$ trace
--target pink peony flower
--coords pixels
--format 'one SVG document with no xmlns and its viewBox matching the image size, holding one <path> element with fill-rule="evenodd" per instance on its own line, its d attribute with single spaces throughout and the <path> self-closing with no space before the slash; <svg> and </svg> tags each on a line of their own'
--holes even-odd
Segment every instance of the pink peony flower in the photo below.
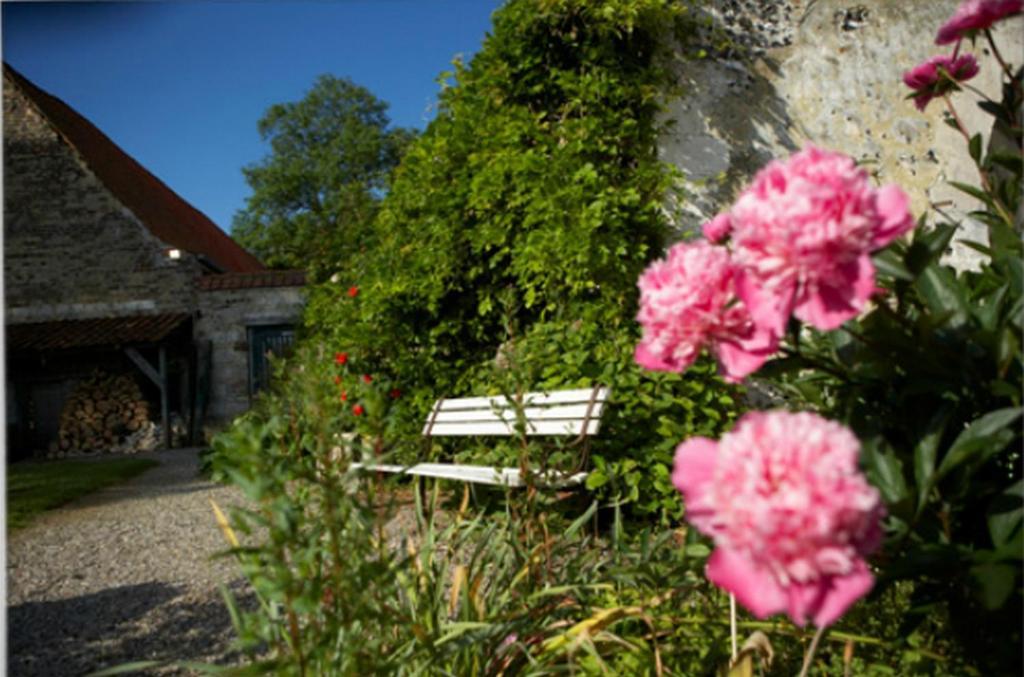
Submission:
<svg viewBox="0 0 1024 677">
<path fill-rule="evenodd" d="M 939 29 L 935 43 L 939 45 L 952 43 L 965 37 L 972 37 L 976 32 L 989 28 L 999 20 L 1022 13 L 1024 9 L 1024 0 L 965 0 L 957 9 L 952 17 Z"/>
<path fill-rule="evenodd" d="M 718 215 L 711 220 L 705 223 L 702 227 L 702 233 L 707 240 L 713 243 L 719 243 L 727 238 L 732 227 L 731 218 L 727 212 Z"/>
<path fill-rule="evenodd" d="M 636 362 L 648 369 L 668 371 L 683 371 L 695 361 L 703 346 L 707 345 L 718 357 L 726 380 L 736 382 L 759 368 L 777 347 L 777 337 L 755 327 L 744 306 L 736 297 L 733 285 L 734 269 L 727 249 L 700 241 L 673 245 L 665 260 L 655 261 L 641 276 L 638 283 L 641 292 L 640 309 L 637 318 L 643 327 L 643 335 L 635 353 Z"/>
<path fill-rule="evenodd" d="M 784 610 L 797 625 L 804 625 L 809 617 L 819 627 L 830 625 L 872 587 L 873 579 L 864 558 L 875 550 L 881 541 L 880 521 L 885 512 L 877 490 L 869 485 L 858 469 L 859 442 L 847 428 L 812 413 L 750 412 L 718 442 L 702 437 L 689 439 L 677 447 L 672 480 L 684 497 L 688 522 L 713 539 L 716 547 L 708 561 L 706 572 L 710 581 L 735 595 L 737 600 L 761 619 Z"/>
<path fill-rule="evenodd" d="M 942 55 L 933 57 L 906 72 L 903 77 L 904 83 L 914 91 L 913 97 L 917 108 L 923 111 L 929 102 L 934 98 L 956 89 L 956 83 L 971 79 L 980 71 L 974 55 L 964 54 L 957 57 Z"/>
<path fill-rule="evenodd" d="M 905 194 L 896 186 L 871 187 L 867 175 L 850 157 L 810 146 L 785 161 L 774 161 L 761 170 L 731 209 L 733 257 L 739 270 L 735 280 L 737 295 L 743 300 L 756 326 L 776 336 L 782 335 L 790 314 L 822 330 L 832 330 L 859 313 L 875 288 L 875 271 L 869 255 L 914 227 Z"/>
</svg>

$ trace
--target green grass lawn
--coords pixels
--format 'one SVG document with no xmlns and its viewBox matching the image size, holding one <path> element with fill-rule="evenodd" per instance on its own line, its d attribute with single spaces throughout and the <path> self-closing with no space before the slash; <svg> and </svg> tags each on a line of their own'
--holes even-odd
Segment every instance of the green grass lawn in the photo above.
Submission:
<svg viewBox="0 0 1024 677">
<path fill-rule="evenodd" d="M 45 462 L 21 462 L 7 465 L 7 523 L 9 531 L 24 527 L 37 515 L 107 486 L 122 482 L 160 464 L 151 459 L 118 458 L 104 461 L 82 461 L 76 460 Z"/>
</svg>

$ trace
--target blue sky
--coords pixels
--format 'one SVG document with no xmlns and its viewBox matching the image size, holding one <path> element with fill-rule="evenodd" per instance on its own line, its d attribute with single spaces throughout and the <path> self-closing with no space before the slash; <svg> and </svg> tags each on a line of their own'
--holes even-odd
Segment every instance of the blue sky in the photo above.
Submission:
<svg viewBox="0 0 1024 677">
<path fill-rule="evenodd" d="M 300 99 L 321 73 L 348 77 L 391 105 L 389 115 L 395 125 L 423 128 L 431 117 L 438 87 L 436 79 L 459 53 L 467 60 L 479 48 L 491 25 L 490 16 L 502 0 L 346 0 L 313 2 L 142 2 L 2 3 L 2 47 L 4 60 L 40 87 L 70 104 L 146 167 L 225 230 L 249 193 L 240 168 L 261 159 L 267 151 L 256 130 L 257 121 L 271 104 Z"/>
</svg>

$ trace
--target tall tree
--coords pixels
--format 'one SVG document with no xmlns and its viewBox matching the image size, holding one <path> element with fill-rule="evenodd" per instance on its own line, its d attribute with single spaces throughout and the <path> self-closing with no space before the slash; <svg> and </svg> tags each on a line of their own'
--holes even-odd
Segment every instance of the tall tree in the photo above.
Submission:
<svg viewBox="0 0 1024 677">
<path fill-rule="evenodd" d="M 346 266 L 353 256 L 368 247 L 373 231 L 370 227 L 391 175 L 414 132 L 406 129 L 390 127 L 386 103 L 350 80 L 322 74 L 301 101 L 271 105 L 258 124 L 261 137 L 270 144 L 270 153 L 261 161 L 242 170 L 252 190 L 245 207 L 235 214 L 232 235 L 271 267 L 306 269 L 315 278 L 323 278 Z"/>
</svg>

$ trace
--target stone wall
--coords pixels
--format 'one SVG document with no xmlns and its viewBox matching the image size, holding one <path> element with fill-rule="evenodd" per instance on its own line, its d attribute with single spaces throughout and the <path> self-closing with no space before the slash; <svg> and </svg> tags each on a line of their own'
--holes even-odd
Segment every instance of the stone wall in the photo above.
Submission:
<svg viewBox="0 0 1024 677">
<path fill-rule="evenodd" d="M 5 76 L 3 84 L 4 124 L 4 266 L 5 312 L 8 323 L 162 312 L 188 312 L 196 303 L 193 279 L 200 273 L 200 264 L 185 251 L 177 261 L 166 257 L 167 245 L 153 236 L 138 219 L 108 192 L 75 150 L 66 143 L 18 89 Z"/>
<path fill-rule="evenodd" d="M 266 287 L 248 289 L 205 291 L 199 293 L 199 314 L 195 331 L 197 340 L 212 342 L 212 357 L 211 392 L 206 414 L 206 423 L 212 428 L 220 427 L 250 407 L 249 383 L 249 357 L 248 328 L 262 325 L 299 324 L 304 303 L 302 287 Z"/>
<path fill-rule="evenodd" d="M 680 66 L 679 77 L 688 94 L 671 103 L 666 117 L 671 126 L 659 146 L 663 157 L 682 169 L 686 176 L 688 197 L 673 209 L 680 232 L 690 231 L 728 205 L 760 167 L 809 143 L 847 153 L 867 165 L 881 183 L 898 183 L 909 193 L 915 214 L 939 208 L 953 220 L 963 220 L 960 238 L 985 240 L 984 229 L 964 216 L 977 205 L 973 199 L 947 186 L 950 180 L 977 184 L 977 173 L 966 152 L 961 136 L 942 121 L 943 102 L 934 100 L 922 114 L 914 106 L 902 81 L 902 73 L 933 55 L 951 52 L 950 46 L 934 46 L 935 33 L 961 2 L 956 0 L 713 0 L 712 13 L 718 25 L 740 46 L 736 51 Z M 1024 19 L 1018 18 L 997 25 L 996 41 L 1005 57 L 1019 65 L 1024 55 Z M 965 43 L 964 48 L 977 54 L 983 71 L 970 83 L 998 99 L 999 71 L 982 41 L 974 48 Z M 976 107 L 977 96 L 965 90 L 953 99 L 968 128 L 990 135 L 991 119 Z M 954 259 L 958 266 L 972 266 L 973 251 L 956 247 Z"/>
</svg>

